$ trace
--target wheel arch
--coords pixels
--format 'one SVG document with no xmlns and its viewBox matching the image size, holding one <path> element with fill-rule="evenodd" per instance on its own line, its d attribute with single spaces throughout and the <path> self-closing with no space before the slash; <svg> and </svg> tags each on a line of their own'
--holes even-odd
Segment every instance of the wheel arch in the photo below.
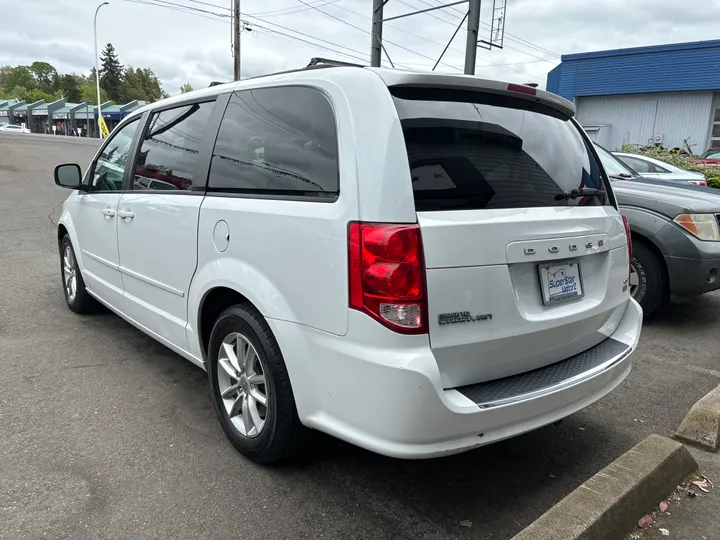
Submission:
<svg viewBox="0 0 720 540">
<path fill-rule="evenodd" d="M 207 359 L 207 353 L 210 336 L 214 324 L 218 317 L 224 310 L 233 305 L 247 303 L 258 309 L 247 297 L 236 290 L 226 286 L 216 286 L 205 292 L 201 299 L 198 309 L 198 318 L 197 322 L 198 338 L 201 354 L 203 359 Z"/>
</svg>

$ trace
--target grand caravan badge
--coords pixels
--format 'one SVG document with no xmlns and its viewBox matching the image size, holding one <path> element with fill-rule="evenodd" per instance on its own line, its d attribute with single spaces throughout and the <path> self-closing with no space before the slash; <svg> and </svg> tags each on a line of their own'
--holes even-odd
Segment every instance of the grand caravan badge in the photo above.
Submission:
<svg viewBox="0 0 720 540">
<path fill-rule="evenodd" d="M 487 314 L 473 315 L 468 311 L 462 311 L 464 312 L 444 313 L 438 315 L 438 321 L 439 325 L 453 324 L 492 320 L 492 314 Z"/>
</svg>

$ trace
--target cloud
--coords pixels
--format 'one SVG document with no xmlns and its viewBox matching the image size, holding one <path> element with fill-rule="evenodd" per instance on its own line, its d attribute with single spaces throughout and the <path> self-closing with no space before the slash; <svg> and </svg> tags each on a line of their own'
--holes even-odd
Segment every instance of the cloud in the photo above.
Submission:
<svg viewBox="0 0 720 540">
<path fill-rule="evenodd" d="M 536 81 L 543 85 L 548 71 L 559 63 L 559 54 L 716 38 L 716 21 L 720 20 L 720 1 L 697 0 L 691 8 L 674 0 L 597 0 L 590 2 L 559 0 L 510 0 L 506 15 L 504 49 L 478 49 L 476 75 L 519 82 Z M 101 46 L 112 41 L 123 64 L 154 69 L 168 93 L 177 93 L 181 84 L 189 82 L 196 88 L 205 87 L 212 81 L 233 78 L 228 0 L 205 0 L 201 3 L 184 0 L 166 0 L 215 13 L 186 13 L 127 0 L 113 0 L 98 13 L 98 40 Z M 297 0 L 243 0 L 243 19 L 249 22 L 253 32 L 244 32 L 242 42 L 243 78 L 303 66 L 316 55 L 367 64 L 370 50 L 371 9 L 369 0 L 312 0 L 325 14 Z M 61 72 L 87 73 L 94 63 L 92 26 L 94 12 L 100 0 L 24 0 L 20 2 L 5 2 L 0 10 L 5 29 L 0 36 L 0 64 L 16 65 L 41 60 L 51 63 Z M 416 69 L 431 69 L 464 14 L 460 6 L 387 22 L 384 29 L 384 45 L 395 65 Z M 437 70 L 460 73 L 464 63 L 465 32 L 461 29 L 444 56 Z M 386 18 L 415 10 L 439 4 L 439 0 L 391 0 L 385 7 Z M 492 2 L 483 2 L 480 35 L 487 38 L 490 32 Z M 294 29 L 306 35 L 293 34 Z"/>
</svg>

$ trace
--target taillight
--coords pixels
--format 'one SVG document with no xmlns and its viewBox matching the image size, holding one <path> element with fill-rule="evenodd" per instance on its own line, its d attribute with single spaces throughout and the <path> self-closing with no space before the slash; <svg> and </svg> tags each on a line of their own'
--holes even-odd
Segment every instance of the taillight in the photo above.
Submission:
<svg viewBox="0 0 720 540">
<path fill-rule="evenodd" d="M 700 186 L 707 187 L 707 182 L 704 180 L 700 181 L 688 181 L 689 184 L 694 185 Z"/>
<path fill-rule="evenodd" d="M 536 88 L 525 85 L 519 84 L 509 83 L 507 89 L 509 91 L 531 95 L 537 95 L 537 91 Z"/>
<path fill-rule="evenodd" d="M 394 331 L 406 334 L 421 334 L 427 332 L 427 304 L 425 296 L 424 264 L 422 254 L 419 225 L 385 225 L 353 222 L 349 224 L 348 239 L 349 261 L 349 307 L 366 313 Z"/>
<path fill-rule="evenodd" d="M 627 218 L 624 216 L 622 216 L 626 237 L 628 249 L 628 282 L 629 284 L 631 271 L 630 269 L 632 258 L 632 247 L 631 232 L 629 224 Z"/>
</svg>

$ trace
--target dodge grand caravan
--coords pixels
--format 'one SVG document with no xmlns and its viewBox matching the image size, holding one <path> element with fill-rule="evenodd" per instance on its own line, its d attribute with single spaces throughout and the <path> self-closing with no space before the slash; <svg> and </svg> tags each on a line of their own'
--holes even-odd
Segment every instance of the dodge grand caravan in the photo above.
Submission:
<svg viewBox="0 0 720 540">
<path fill-rule="evenodd" d="M 593 146 L 573 118 L 573 105 L 561 98 L 530 87 L 470 77 L 326 65 L 211 87 L 151 104 L 125 118 L 104 143 L 83 177 L 77 164 L 58 165 L 55 183 L 73 190 L 64 205 L 58 228 L 62 281 L 67 305 L 76 313 L 89 313 L 102 304 L 150 336 L 207 371 L 218 418 L 231 443 L 250 459 L 265 463 L 285 458 L 300 448 L 312 428 L 376 452 L 402 458 L 427 458 L 465 451 L 550 424 L 602 398 L 627 376 L 640 331 L 643 312 L 630 297 L 628 230 Z"/>
</svg>

